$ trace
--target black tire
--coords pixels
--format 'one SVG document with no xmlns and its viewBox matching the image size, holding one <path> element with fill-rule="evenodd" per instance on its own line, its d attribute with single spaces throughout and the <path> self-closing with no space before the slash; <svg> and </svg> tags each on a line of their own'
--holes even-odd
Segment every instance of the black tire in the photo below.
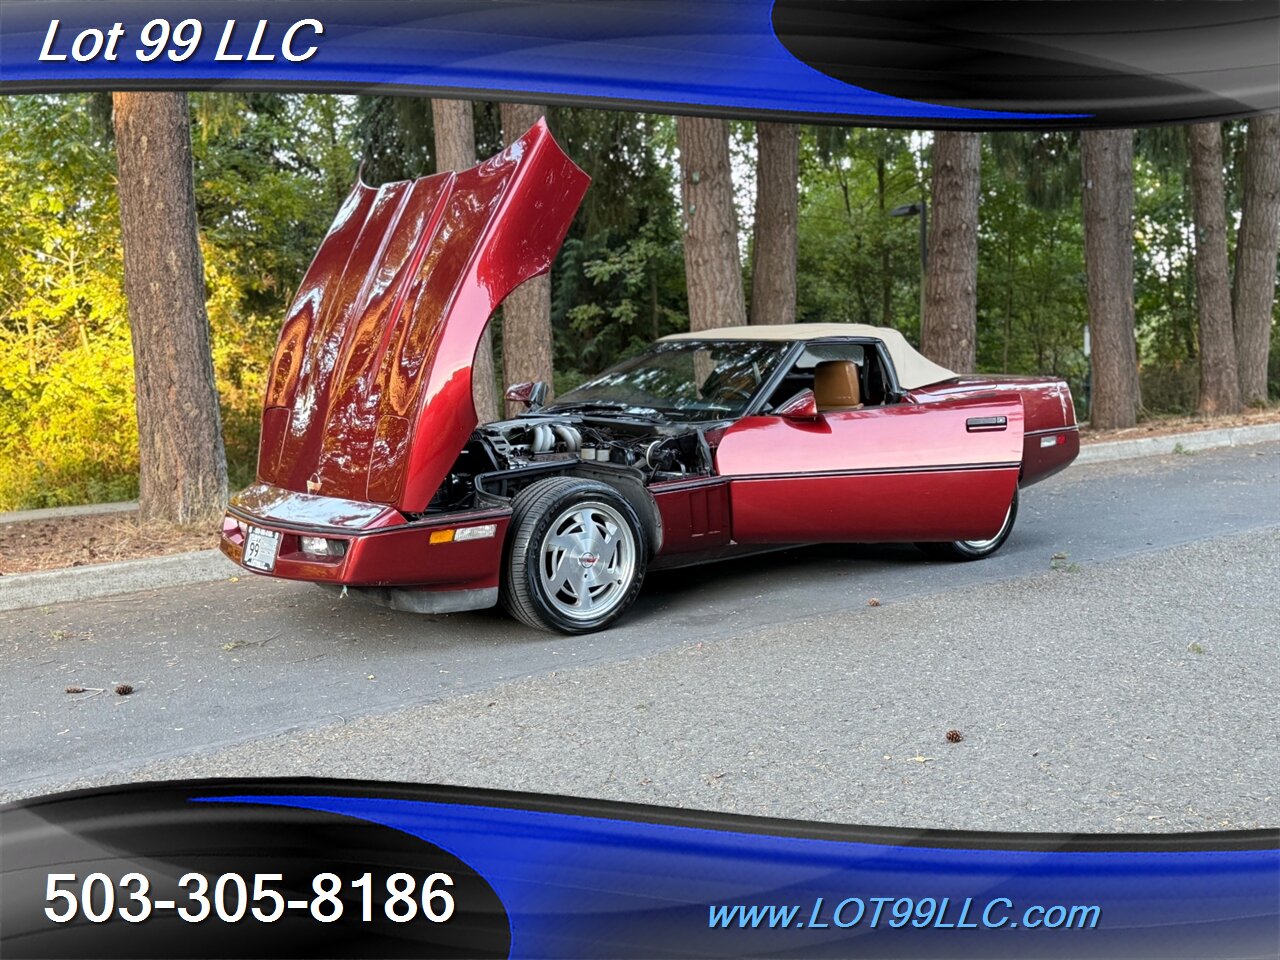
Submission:
<svg viewBox="0 0 1280 960">
<path fill-rule="evenodd" d="M 648 558 L 648 539 L 634 509 L 615 489 L 603 483 L 569 477 L 553 477 L 538 481 L 515 496 L 500 588 L 501 603 L 513 617 L 531 627 L 569 634 L 580 634 L 600 630 L 617 620 L 632 605 L 642 586 Z"/>
<path fill-rule="evenodd" d="M 985 558 L 997 552 L 1008 538 L 1014 526 L 1017 517 L 1019 502 L 1019 490 L 1015 487 L 1014 493 L 1003 525 L 995 537 L 989 540 L 981 541 L 921 542 L 916 545 L 930 557 L 936 559 L 956 561 L 971 561 Z"/>
</svg>

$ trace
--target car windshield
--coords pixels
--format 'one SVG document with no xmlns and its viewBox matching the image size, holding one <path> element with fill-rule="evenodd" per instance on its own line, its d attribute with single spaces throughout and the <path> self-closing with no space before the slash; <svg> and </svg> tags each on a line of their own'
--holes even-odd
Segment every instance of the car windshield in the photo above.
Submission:
<svg viewBox="0 0 1280 960">
<path fill-rule="evenodd" d="M 704 341 L 678 340 L 657 343 L 647 351 L 616 366 L 558 398 L 551 409 L 616 411 L 638 415 L 658 415 L 671 420 L 698 421 L 740 417 L 791 344 L 779 341 Z"/>
</svg>

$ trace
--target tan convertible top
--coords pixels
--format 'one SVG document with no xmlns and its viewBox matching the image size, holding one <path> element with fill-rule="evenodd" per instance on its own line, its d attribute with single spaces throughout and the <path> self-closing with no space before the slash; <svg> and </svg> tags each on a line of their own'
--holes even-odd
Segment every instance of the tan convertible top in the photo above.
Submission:
<svg viewBox="0 0 1280 960">
<path fill-rule="evenodd" d="M 742 340 L 803 341 L 836 338 L 868 338 L 880 340 L 884 343 L 894 366 L 899 385 L 904 389 L 914 389 L 956 377 L 955 373 L 925 358 L 910 345 L 899 331 L 889 328 L 853 323 L 798 323 L 793 324 L 738 326 L 675 334 L 661 338 L 665 341 L 678 340 Z"/>
</svg>

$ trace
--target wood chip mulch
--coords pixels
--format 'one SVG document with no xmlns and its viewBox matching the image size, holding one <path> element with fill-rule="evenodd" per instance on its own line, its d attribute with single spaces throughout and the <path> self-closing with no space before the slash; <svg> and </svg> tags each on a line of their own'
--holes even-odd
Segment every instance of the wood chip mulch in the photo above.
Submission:
<svg viewBox="0 0 1280 960">
<path fill-rule="evenodd" d="M 217 547 L 219 531 L 208 527 L 178 527 L 156 522 L 142 523 L 135 512 L 17 522 L 0 524 L 0 576 L 173 554 Z"/>
</svg>

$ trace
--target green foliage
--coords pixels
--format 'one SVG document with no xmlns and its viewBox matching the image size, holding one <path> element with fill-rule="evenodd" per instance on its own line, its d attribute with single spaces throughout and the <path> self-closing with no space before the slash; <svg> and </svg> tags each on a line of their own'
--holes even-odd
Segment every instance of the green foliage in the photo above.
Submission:
<svg viewBox="0 0 1280 960">
<path fill-rule="evenodd" d="M 797 276 L 797 320 L 801 322 L 857 322 L 897 327 L 913 338 L 918 334 L 921 272 L 919 256 L 919 222 L 915 217 L 895 218 L 887 216 L 892 207 L 920 201 L 926 176 L 910 135 L 895 131 L 804 128 L 801 140 L 801 179 Z"/>
<path fill-rule="evenodd" d="M 280 305 L 290 297 L 328 226 L 328 213 L 337 208 L 354 179 L 356 165 L 346 136 L 352 120 L 337 98 L 270 94 L 235 95 L 204 93 L 193 97 L 197 215 L 206 244 L 222 252 L 223 266 L 233 274 L 238 294 L 238 308 L 247 320 L 278 326 Z M 221 122 L 208 119 L 211 107 L 230 118 Z"/>
<path fill-rule="evenodd" d="M 1060 212 L 1078 208 L 1081 177 L 1078 133 L 1052 131 L 1033 133 L 1011 132 L 993 133 L 984 138 L 984 164 L 989 174 L 991 166 L 1005 180 L 1021 184 L 1025 203 L 1044 212 Z"/>
<path fill-rule="evenodd" d="M 328 227 L 331 217 L 354 181 L 356 166 L 351 135 L 356 119 L 351 99 L 317 95 L 233 94 L 204 93 L 193 96 L 193 149 L 195 157 L 197 213 L 201 227 L 214 364 L 218 382 L 231 484 L 249 483 L 255 471 L 261 399 L 265 390 L 266 365 L 272 353 L 283 314 Z"/>
<path fill-rule="evenodd" d="M 978 368 L 983 371 L 1009 373 L 1044 373 L 1068 378 L 1078 396 L 1084 379 L 1083 332 L 1087 322 L 1083 244 L 1078 177 L 1068 171 L 1080 168 L 1074 142 L 1063 134 L 1005 133 L 984 140 L 982 191 L 980 202 L 978 290 Z"/>
<path fill-rule="evenodd" d="M 365 96 L 357 99 L 354 133 L 359 155 L 364 165 L 362 176 L 367 183 L 376 184 L 422 176 L 434 172 L 434 126 L 429 98 L 415 97 Z"/>
<path fill-rule="evenodd" d="M 0 309 L 0 509 L 122 498 L 135 493 L 137 458 L 129 329 L 124 296 L 108 94 L 0 97 Z M 233 485 L 253 476 L 264 374 L 284 311 L 361 161 L 369 183 L 422 175 L 434 170 L 432 117 L 426 98 L 202 93 L 191 96 L 196 191 L 216 370 Z M 560 393 L 653 340 L 688 325 L 674 121 L 666 116 L 554 107 L 547 118 L 558 139 L 592 177 L 591 189 L 552 268 L 555 387 Z M 985 137 L 979 234 L 978 365 L 982 371 L 1061 374 L 1080 393 L 1086 365 L 1080 349 L 1086 318 L 1077 135 L 1010 132 Z M 800 321 L 853 321 L 893 326 L 917 338 L 920 302 L 919 219 L 887 215 L 894 207 L 928 199 L 930 136 L 897 131 L 805 126 L 802 130 L 797 314 Z M 1194 410 L 1198 370 L 1184 130 L 1160 127 L 1135 137 L 1135 292 L 1144 403 L 1151 413 Z M 731 124 L 739 205 L 749 214 L 753 125 Z M 474 104 L 478 157 L 489 156 L 503 145 L 498 104 Z M 1243 124 L 1224 125 L 1228 205 L 1238 211 Z M 1280 391 L 1280 338 L 1274 338 L 1271 389 Z"/>
<path fill-rule="evenodd" d="M 0 99 L 0 256 L 0 510 L 127 498 L 136 494 L 137 444 L 131 346 L 123 288 L 114 151 L 102 95 L 13 96 Z M 346 97 L 198 94 L 192 97 L 196 195 L 205 263 L 214 356 L 233 482 L 247 481 L 253 474 L 264 373 L 283 312 L 355 170 L 349 135 L 351 103 Z"/>
<path fill-rule="evenodd" d="M 1151 413 L 1192 414 L 1197 407 L 1199 386 L 1198 346 L 1190 199 L 1189 188 L 1182 170 L 1162 168 L 1163 159 L 1158 155 L 1153 159 L 1140 155 L 1135 160 L 1135 226 L 1134 255 L 1135 307 L 1139 340 L 1140 386 L 1143 408 Z"/>
<path fill-rule="evenodd" d="M 685 284 L 673 155 L 674 125 L 670 118 L 614 112 L 553 108 L 547 120 L 571 157 L 579 158 L 593 182 L 552 270 L 553 320 L 557 390 L 596 373 L 662 335 L 687 328 Z"/>
<path fill-rule="evenodd" d="M 132 395 L 131 350 L 124 303 L 113 158 L 110 145 L 92 120 L 87 96 L 0 98 L 0 234 L 6 241 L 0 248 L 0 509 L 130 495 L 136 482 L 136 432 Z"/>
<path fill-rule="evenodd" d="M 1135 227 L 1134 250 L 1135 307 L 1138 322 L 1140 358 L 1142 362 L 1172 369 L 1197 359 L 1197 327 L 1193 265 L 1193 237 L 1189 188 L 1184 167 L 1170 167 L 1162 152 L 1149 156 L 1139 153 L 1135 158 Z"/>
</svg>

